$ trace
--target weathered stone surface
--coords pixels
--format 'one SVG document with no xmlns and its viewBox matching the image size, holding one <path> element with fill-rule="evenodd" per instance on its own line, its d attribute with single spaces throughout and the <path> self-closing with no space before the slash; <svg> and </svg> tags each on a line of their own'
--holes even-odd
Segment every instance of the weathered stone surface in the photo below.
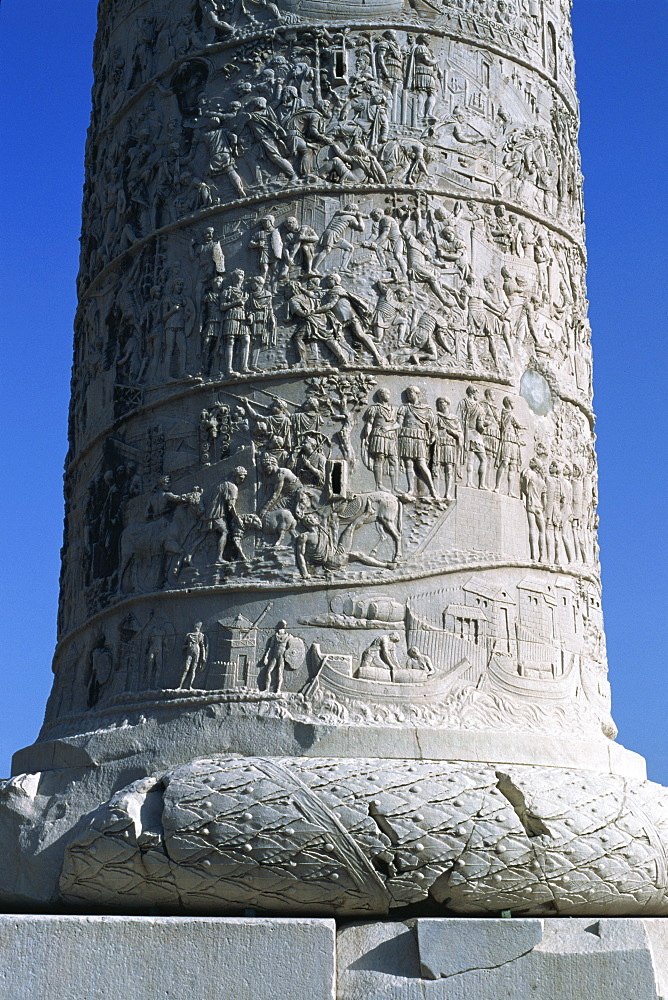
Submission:
<svg viewBox="0 0 668 1000">
<path fill-rule="evenodd" d="M 665 950 L 668 939 L 668 925 L 662 921 L 605 918 L 597 921 L 577 919 L 429 919 L 422 918 L 404 923 L 372 923 L 344 926 L 338 933 L 338 1000 L 499 1000 L 506 997 L 516 1000 L 661 1000 L 665 978 Z"/>
<path fill-rule="evenodd" d="M 659 993 L 662 998 L 668 997 L 668 925 L 663 917 L 655 919 L 644 919 L 643 923 L 649 939 L 652 952 Z"/>
<path fill-rule="evenodd" d="M 252 905 L 261 911 L 372 915 L 429 901 L 457 913 L 498 912 L 505 909 L 538 914 L 663 913 L 667 905 L 662 848 L 667 829 L 664 812 L 657 808 L 659 786 L 635 784 L 620 778 L 555 768 L 512 767 L 506 773 L 488 766 L 419 761 L 212 757 L 133 783 L 91 815 L 66 849 L 59 891 L 67 902 L 140 909 L 150 903 L 180 912 L 192 909 L 235 912 Z"/>
<path fill-rule="evenodd" d="M 166 768 L 182 762 L 181 743 L 186 739 L 193 755 L 231 750 L 253 757 L 259 741 L 275 756 L 371 758 L 442 760 L 478 763 L 571 767 L 585 771 L 614 774 L 642 781 L 646 779 L 646 764 L 643 757 L 611 741 L 588 741 L 556 737 L 547 741 L 539 734 L 524 734 L 520 743 L 511 733 L 432 729 L 427 728 L 304 724 L 287 719 L 272 720 L 271 734 L 266 734 L 263 721 L 254 718 L 238 720 L 232 732 L 221 732 L 221 716 L 214 710 L 202 710 L 184 715 L 175 711 L 170 718 L 146 719 L 138 724 L 37 743 L 13 754 L 14 775 L 46 770 L 109 765 L 121 759 L 147 769 Z"/>
<path fill-rule="evenodd" d="M 16 916 L 0 916 L 0 1000 L 117 1000 L 123 996 L 139 1000 L 200 1000 L 204 997 L 234 1000 L 335 1000 L 335 926 L 333 921 L 300 919 L 182 918 L 95 916 Z"/>
<path fill-rule="evenodd" d="M 456 912 L 666 914 L 666 792 L 645 781 L 642 760 L 614 744 L 600 596 L 596 469 L 577 110 L 569 10 L 566 0 L 121 0 L 101 0 L 87 166 L 65 494 L 66 519 L 54 683 L 38 742 L 16 754 L 14 778 L 0 786 L 0 898 L 15 905 L 92 901 L 104 906 L 161 906 L 170 912 L 373 913 L 423 903 Z"/>
<path fill-rule="evenodd" d="M 130 995 L 140 1000 L 201 1000 L 202 996 L 247 1000 L 347 1000 L 583 1000 L 658 1000 L 665 995 L 668 926 L 665 920 L 615 919 L 418 919 L 401 922 L 371 922 L 343 925 L 337 933 L 333 921 L 318 919 L 17 915 L 0 917 L 0 1000 L 103 1000 Z"/>
<path fill-rule="evenodd" d="M 373 729 L 418 729 L 456 735 L 450 759 L 475 759 L 475 741 L 490 732 L 503 733 L 519 747 L 513 763 L 534 762 L 521 743 L 570 739 L 599 744 L 599 762 L 613 734 L 602 625 L 596 533 L 596 482 L 577 118 L 569 12 L 562 0 L 421 3 L 265 0 L 226 6 L 219 0 L 102 2 L 85 203 L 67 479 L 67 522 L 56 676 L 40 740 L 51 744 L 92 729 L 115 741 L 114 725 L 211 709 L 234 751 L 269 755 L 300 752 L 274 746 L 280 723 L 333 730 L 362 757 L 373 757 Z M 193 748 L 184 736 L 180 761 L 221 747 Z M 236 732 L 252 719 L 261 721 L 248 744 Z M 336 736 L 318 752 L 336 756 Z"/>
<path fill-rule="evenodd" d="M 421 977 L 430 981 L 462 975 L 472 970 L 495 969 L 521 959 L 534 949 L 543 940 L 543 923 L 539 920 L 519 919 L 512 921 L 480 921 L 473 925 L 470 920 L 448 921 L 439 918 L 429 919 L 416 920 L 415 928 L 418 944 Z"/>
</svg>

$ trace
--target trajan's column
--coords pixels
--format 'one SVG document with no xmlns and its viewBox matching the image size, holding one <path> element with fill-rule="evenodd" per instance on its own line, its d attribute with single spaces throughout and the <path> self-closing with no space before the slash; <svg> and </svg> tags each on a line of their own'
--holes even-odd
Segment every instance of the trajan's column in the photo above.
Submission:
<svg viewBox="0 0 668 1000">
<path fill-rule="evenodd" d="M 601 607 L 597 541 L 597 490 L 578 123 L 568 0 L 102 0 L 99 11 L 75 340 L 59 629 L 52 690 L 38 742 L 17 754 L 0 810 L 2 900 L 13 905 L 181 914 L 377 917 L 390 913 L 636 916 L 666 914 L 666 792 L 644 780 L 643 760 L 614 742 Z"/>
</svg>

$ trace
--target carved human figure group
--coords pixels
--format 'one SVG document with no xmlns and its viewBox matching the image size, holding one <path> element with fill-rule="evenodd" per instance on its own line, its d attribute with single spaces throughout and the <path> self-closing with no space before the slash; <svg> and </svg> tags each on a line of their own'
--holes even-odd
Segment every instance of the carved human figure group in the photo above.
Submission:
<svg viewBox="0 0 668 1000">
<path fill-rule="evenodd" d="M 140 239 L 181 219 L 261 193 L 294 188 L 299 196 L 304 185 L 353 189 L 365 186 L 461 185 L 468 175 L 471 192 L 529 204 L 550 219 L 558 213 L 578 225 L 581 220 L 577 119 L 555 92 L 529 115 L 521 79 L 511 81 L 518 91 L 511 108 L 491 106 L 476 74 L 463 82 L 460 69 L 451 71 L 438 36 L 391 29 L 345 34 L 325 27 L 300 29 L 247 42 L 237 59 L 206 48 L 233 33 L 230 14 L 218 0 L 208 0 L 204 11 L 197 0 L 195 15 L 184 23 L 181 43 L 161 34 L 157 18 L 148 18 L 136 52 L 127 59 L 111 46 L 102 86 L 95 95 L 97 111 L 105 109 L 105 84 L 122 96 L 121 79 L 130 91 L 169 66 L 169 74 L 155 76 L 141 101 L 133 107 L 114 138 L 102 130 L 89 150 L 99 166 L 93 177 L 84 243 L 91 277 Z M 162 120 L 154 110 L 156 95 L 168 99 L 169 117 Z M 506 3 L 502 14 L 498 4 L 490 19 L 497 25 L 507 23 L 510 7 Z M 279 10 L 273 3 L 254 1 L 263 16 Z M 161 58 L 151 51 L 148 38 L 162 41 Z M 533 15 L 524 15 L 525 31 L 534 23 Z M 251 24 L 256 15 L 243 5 Z M 168 52 L 180 63 L 176 73 Z M 486 17 L 486 3 L 475 16 Z"/>
<path fill-rule="evenodd" d="M 522 471 L 520 486 L 527 513 L 530 545 L 532 559 L 546 563 L 565 565 L 572 563 L 587 564 L 597 559 L 596 532 L 598 524 L 596 486 L 589 469 L 580 460 L 566 461 L 546 457 L 542 460 L 538 457 L 531 458 L 528 467 Z"/>
</svg>

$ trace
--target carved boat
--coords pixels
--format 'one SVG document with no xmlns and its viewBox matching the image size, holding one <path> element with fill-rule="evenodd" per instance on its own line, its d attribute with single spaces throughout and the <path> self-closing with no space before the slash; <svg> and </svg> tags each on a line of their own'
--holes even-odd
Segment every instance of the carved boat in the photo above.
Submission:
<svg viewBox="0 0 668 1000">
<path fill-rule="evenodd" d="M 493 653 L 489 660 L 487 676 L 489 685 L 505 695 L 522 698 L 534 703 L 544 701 L 567 701 L 574 697 L 580 671 L 575 668 L 576 655 L 562 651 L 560 663 L 548 663 L 528 666 L 517 661 L 514 657 Z"/>
<path fill-rule="evenodd" d="M 611 697 L 610 690 L 610 684 L 604 676 L 592 673 L 590 669 L 586 669 L 583 663 L 581 674 L 582 687 L 585 695 L 589 702 L 593 705 L 602 713 L 609 714 Z"/>
<path fill-rule="evenodd" d="M 463 659 L 451 670 L 426 676 L 422 680 L 393 682 L 352 676 L 352 657 L 340 654 L 323 652 L 318 644 L 312 644 L 311 652 L 316 668 L 316 673 L 309 686 L 309 694 L 317 688 L 322 692 L 328 691 L 338 698 L 393 704 L 411 702 L 434 701 L 448 694 L 456 682 L 464 677 L 472 666 L 467 659 Z"/>
<path fill-rule="evenodd" d="M 335 0 L 291 0 L 285 4 L 285 8 L 292 13 L 305 18 L 312 17 L 322 20 L 329 20 L 359 16 L 363 13 L 367 16 L 396 16 L 402 13 L 403 7 L 400 0 Z"/>
</svg>

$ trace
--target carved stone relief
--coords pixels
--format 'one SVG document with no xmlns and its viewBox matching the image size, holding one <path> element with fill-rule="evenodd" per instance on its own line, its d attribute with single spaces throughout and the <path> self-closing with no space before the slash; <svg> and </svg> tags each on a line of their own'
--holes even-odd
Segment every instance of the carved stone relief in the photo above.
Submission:
<svg viewBox="0 0 668 1000">
<path fill-rule="evenodd" d="M 558 93 L 546 88 L 528 104 L 522 77 L 507 79 L 495 60 L 485 65 L 492 77 L 480 90 L 479 57 L 464 46 L 437 36 L 390 30 L 339 35 L 322 27 L 259 37 L 238 50 L 236 61 L 230 62 L 227 49 L 183 62 L 172 78 L 160 80 L 129 107 L 117 139 L 104 130 L 89 149 L 97 168 L 90 194 L 95 209 L 86 236 L 91 277 L 153 231 L 224 204 L 277 195 L 301 198 L 304 190 L 411 188 L 416 184 L 461 198 L 504 199 L 579 233 L 581 184 L 576 118 Z M 162 117 L 156 116 L 155 97 L 169 97 Z"/>
<path fill-rule="evenodd" d="M 251 758 L 242 770 L 237 758 L 213 756 L 137 781 L 121 790 L 95 812 L 67 850 L 60 888 L 68 903 L 139 907 L 153 905 L 238 912 L 251 905 L 261 912 L 348 914 L 364 917 L 427 901 L 469 916 L 519 908 L 532 915 L 664 914 L 666 905 L 661 844 L 666 824 L 656 784 L 630 790 L 621 778 L 591 774 L 583 786 L 581 771 L 559 768 L 538 769 L 378 759 L 355 762 L 332 759 Z M 155 817 L 150 829 L 137 817 Z"/>
<path fill-rule="evenodd" d="M 551 798 L 557 746 L 611 770 L 615 749 L 598 577 L 597 486 L 577 113 L 568 4 L 541 0 L 336 0 L 102 0 L 95 62 L 66 478 L 67 509 L 54 685 L 41 737 L 111 761 L 131 755 L 144 778 L 99 806 L 119 786 L 114 764 L 77 809 L 67 799 L 61 845 L 86 811 L 92 820 L 67 851 L 60 890 L 52 883 L 49 898 L 116 903 L 117 881 L 104 859 L 111 850 L 124 880 L 140 855 L 160 877 L 136 879 L 136 899 L 188 909 L 200 881 L 213 909 L 264 904 L 263 883 L 286 913 L 320 904 L 323 912 L 377 912 L 426 899 L 474 913 L 505 906 L 541 913 L 553 898 L 564 908 L 664 906 L 650 848 L 617 877 L 605 870 L 580 897 L 565 879 L 534 876 L 543 859 L 582 871 L 581 842 L 562 830 Z M 382 745 L 388 756 L 418 735 L 433 742 L 436 764 L 419 763 L 430 789 L 413 788 L 431 819 L 358 791 L 356 783 Z M 159 829 L 135 828 L 119 854 L 118 834 L 149 798 L 167 825 L 190 791 L 201 830 L 202 868 L 170 862 Z M 469 870 L 474 810 L 440 788 L 460 782 L 506 804 L 492 863 Z M 293 885 L 254 857 L 271 819 L 224 839 L 212 827 L 254 822 L 270 780 Z M 304 814 L 331 838 L 295 859 L 289 789 L 304 798 Z M 617 797 L 620 776 L 595 776 L 592 796 L 573 792 L 576 771 L 559 772 L 572 811 Z M 171 767 L 222 748 L 252 755 L 253 792 L 224 757 Z M 505 853 L 519 840 L 542 844 L 516 874 Z M 403 760 L 379 769 L 397 788 L 418 766 Z M 526 761 L 524 782 L 494 768 L 509 755 Z M 361 748 L 367 763 L 335 764 L 343 744 Z M 228 868 L 207 856 L 221 847 L 245 861 Z M 322 876 L 310 889 L 303 871 L 315 858 Z M 341 784 L 340 820 L 329 815 L 335 782 Z M 601 848 L 600 868 L 619 863 L 614 849 Z M 216 788 L 225 785 L 231 805 L 218 809 Z M 456 821 L 456 840 L 432 845 Z M 486 764 L 449 764 L 448 753 Z M 659 839 L 660 809 L 646 837 Z M 319 762 L 294 763 L 302 749 Z"/>
<path fill-rule="evenodd" d="M 448 693 L 448 708 L 430 709 L 432 718 L 458 725 L 486 711 L 455 706 L 456 642 L 479 644 L 485 676 L 522 674 L 522 643 L 544 643 L 544 651 L 528 658 L 538 691 L 549 676 L 577 675 L 585 650 L 511 616 L 500 639 L 482 611 L 470 619 L 445 612 L 469 604 L 459 590 L 425 618 L 429 642 L 406 623 L 419 613 L 406 595 L 414 582 L 468 567 L 516 566 L 514 587 L 540 566 L 541 608 L 555 588 L 548 573 L 569 572 L 581 587 L 596 584 L 595 501 L 587 332 L 580 222 L 580 173 L 571 96 L 517 63 L 505 64 L 466 41 L 470 16 L 501 46 L 525 38 L 526 55 L 555 80 L 562 67 L 550 46 L 549 13 L 537 4 L 444 4 L 421 30 L 385 26 L 344 29 L 301 22 L 307 12 L 262 2 L 231 7 L 209 0 L 169 12 L 156 5 L 138 15 L 133 40 L 110 24 L 89 152 L 89 206 L 73 402 L 73 464 L 79 485 L 71 514 L 86 538 L 83 573 L 74 561 L 65 569 L 69 632 L 83 629 L 87 615 L 180 592 L 181 603 L 149 645 L 125 642 L 125 693 L 145 689 L 147 679 L 173 691 L 252 689 L 283 698 L 299 697 L 302 716 L 365 718 L 365 682 L 389 685 L 397 721 L 417 691 L 423 705 Z M 333 586 L 360 595 L 379 589 L 401 615 L 364 642 L 343 640 L 343 663 L 332 663 L 330 635 L 298 633 L 296 625 L 341 619 L 321 594 Z M 249 609 L 240 594 L 255 587 L 274 588 L 278 599 Z M 607 705 L 571 715 L 611 729 Z M 299 622 L 281 590 L 305 595 Z M 504 703 L 522 711 L 512 683 L 503 689 Z M 334 694 L 326 686 L 331 671 L 348 681 Z M 458 40 L 436 30 L 455 15 Z M 256 623 L 275 603 L 278 625 Z M 481 673 L 462 677 L 481 693 Z M 111 437 L 100 436 L 113 419 L 122 423 Z M 380 6 L 366 15 L 382 18 L 393 12 Z M 217 652 L 219 629 L 230 649 Z"/>
</svg>

